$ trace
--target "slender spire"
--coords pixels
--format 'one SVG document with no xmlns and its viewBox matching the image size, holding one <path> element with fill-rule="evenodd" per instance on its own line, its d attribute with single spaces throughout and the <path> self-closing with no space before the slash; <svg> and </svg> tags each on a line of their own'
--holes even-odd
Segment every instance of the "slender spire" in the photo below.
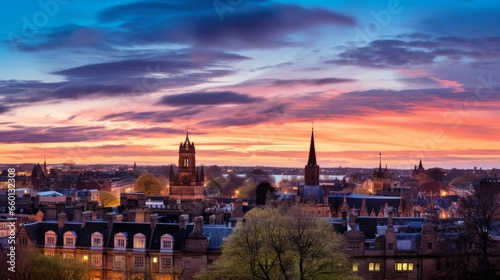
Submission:
<svg viewBox="0 0 500 280">
<path fill-rule="evenodd" d="M 423 169 L 422 160 L 420 159 L 419 165 L 418 169 Z"/>
<path fill-rule="evenodd" d="M 379 152 L 379 169 L 380 173 L 382 171 L 381 158 L 382 154 L 383 153 Z"/>
<path fill-rule="evenodd" d="M 315 151 L 314 136 L 314 132 L 312 128 L 311 138 L 309 154 L 308 163 L 309 166 L 316 166 L 317 164 Z"/>
<path fill-rule="evenodd" d="M 47 174 L 46 158 L 46 151 L 44 148 L 44 173 Z"/>
<path fill-rule="evenodd" d="M 187 126 L 186 131 L 186 136 L 184 144 L 188 143 L 187 144 L 189 145 L 190 144 L 189 135 L 188 137 L 189 129 Z"/>
</svg>

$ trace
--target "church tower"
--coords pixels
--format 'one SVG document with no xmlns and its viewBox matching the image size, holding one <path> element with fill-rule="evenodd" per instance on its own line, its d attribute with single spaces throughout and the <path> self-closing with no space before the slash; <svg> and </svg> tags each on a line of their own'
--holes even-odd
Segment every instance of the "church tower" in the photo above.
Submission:
<svg viewBox="0 0 500 280">
<path fill-rule="evenodd" d="M 306 166 L 305 167 L 305 175 L 304 182 L 305 180 L 305 185 L 319 185 L 319 167 L 317 164 L 315 150 L 314 136 L 314 132 L 312 129 L 311 137 L 309 153 L 308 162 Z"/>
<path fill-rule="evenodd" d="M 203 191 L 204 179 L 204 170 L 202 166 L 199 170 L 196 166 L 195 143 L 190 141 L 188 132 L 186 132 L 186 136 L 184 142 L 181 142 L 179 146 L 178 157 L 178 168 L 177 173 L 174 173 L 173 166 L 170 167 L 169 182 L 170 182 L 169 193 L 170 198 L 177 199 L 203 199 L 204 197 Z"/>
</svg>

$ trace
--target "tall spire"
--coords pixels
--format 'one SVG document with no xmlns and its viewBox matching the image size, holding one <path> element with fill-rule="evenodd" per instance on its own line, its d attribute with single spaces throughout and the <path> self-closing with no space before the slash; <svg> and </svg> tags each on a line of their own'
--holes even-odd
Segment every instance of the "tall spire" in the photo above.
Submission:
<svg viewBox="0 0 500 280">
<path fill-rule="evenodd" d="M 309 166 L 316 166 L 317 164 L 315 151 L 314 136 L 314 132 L 312 127 L 312 129 L 311 138 L 309 154 L 308 163 Z"/>
<path fill-rule="evenodd" d="M 381 158 L 382 154 L 383 153 L 379 152 L 379 169 L 380 173 L 382 171 Z"/>
<path fill-rule="evenodd" d="M 186 144 L 186 142 L 189 146 L 190 143 L 188 134 L 189 130 L 188 126 L 186 129 L 186 136 L 184 144 Z"/>
<path fill-rule="evenodd" d="M 423 169 L 422 160 L 420 159 L 419 165 L 418 169 Z"/>
<path fill-rule="evenodd" d="M 47 175 L 47 171 L 46 160 L 46 151 L 44 148 L 44 174 Z"/>
</svg>

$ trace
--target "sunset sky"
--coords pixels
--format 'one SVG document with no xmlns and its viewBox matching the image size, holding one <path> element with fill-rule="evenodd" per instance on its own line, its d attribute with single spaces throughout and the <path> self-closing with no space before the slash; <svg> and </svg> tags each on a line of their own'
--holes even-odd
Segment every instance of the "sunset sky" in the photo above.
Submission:
<svg viewBox="0 0 500 280">
<path fill-rule="evenodd" d="M 39 0 L 33 1 L 9 1 L 9 8 L 2 8 L 0 30 L 0 163 L 43 162 L 44 150 L 49 164 L 71 160 L 78 164 L 114 163 L 161 164 L 176 163 L 179 142 L 183 141 L 188 126 L 191 141 L 196 143 L 198 164 L 291 166 L 300 167 L 306 165 L 312 121 L 314 125 L 318 163 L 321 167 L 376 167 L 380 151 L 389 168 L 410 169 L 422 158 L 425 167 L 491 168 L 500 166 L 500 6 L 497 1 L 412 1 L 408 0 L 362 1 L 171 0 L 145 1 L 74 1 Z"/>
</svg>

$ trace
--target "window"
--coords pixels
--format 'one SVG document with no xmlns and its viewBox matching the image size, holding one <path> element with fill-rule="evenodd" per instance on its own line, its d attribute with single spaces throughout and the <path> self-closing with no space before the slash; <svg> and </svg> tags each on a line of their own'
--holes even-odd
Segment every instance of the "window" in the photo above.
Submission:
<svg viewBox="0 0 500 280">
<path fill-rule="evenodd" d="M 76 234 L 74 231 L 68 231 L 64 233 L 64 247 L 75 247 L 77 235 Z"/>
<path fill-rule="evenodd" d="M 184 167 L 189 167 L 189 158 L 184 158 Z"/>
<path fill-rule="evenodd" d="M 114 243 L 115 250 L 124 250 L 126 247 L 126 243 L 127 237 L 126 233 L 124 233 L 120 232 L 120 233 L 115 234 Z"/>
<path fill-rule="evenodd" d="M 54 247 L 56 246 L 57 236 L 55 232 L 50 230 L 45 233 L 45 247 Z"/>
<path fill-rule="evenodd" d="M 170 257 L 162 257 L 160 263 L 160 269 L 163 271 L 170 271 L 172 268 L 172 258 Z"/>
<path fill-rule="evenodd" d="M 396 271 L 413 271 L 413 263 L 399 262 L 395 264 L 395 267 Z"/>
<path fill-rule="evenodd" d="M 368 268 L 369 271 L 380 271 L 380 263 L 377 262 L 375 263 L 370 262 Z"/>
<path fill-rule="evenodd" d="M 355 250 L 360 249 L 360 243 L 356 241 L 351 241 L 347 242 L 347 249 L 350 250 Z"/>
<path fill-rule="evenodd" d="M 433 243 L 432 242 L 428 242 L 428 250 L 432 250 L 433 246 Z"/>
<path fill-rule="evenodd" d="M 123 255 L 115 255 L 114 258 L 114 267 L 117 268 L 124 268 L 125 266 L 125 256 Z"/>
<path fill-rule="evenodd" d="M 357 272 L 359 269 L 359 263 L 353 263 L 352 267 L 352 271 Z"/>
<path fill-rule="evenodd" d="M 144 268 L 144 256 L 135 256 L 134 259 L 134 267 L 137 268 Z"/>
<path fill-rule="evenodd" d="M 160 248 L 162 252 L 171 252 L 173 249 L 174 242 L 174 238 L 170 235 L 169 234 L 165 234 L 161 236 L 161 248 Z"/>
<path fill-rule="evenodd" d="M 145 249 L 146 242 L 146 238 L 144 234 L 139 233 L 135 235 L 134 236 L 134 249 Z"/>
<path fill-rule="evenodd" d="M 185 261 L 184 267 L 185 269 L 189 269 L 190 267 L 190 261 Z"/>
<path fill-rule="evenodd" d="M 54 257 L 55 255 L 55 253 L 53 252 L 45 252 L 44 256 L 45 255 L 47 257 Z"/>
<path fill-rule="evenodd" d="M 91 264 L 94 266 L 101 266 L 102 264 L 102 256 L 100 255 L 92 255 L 91 260 Z"/>
<path fill-rule="evenodd" d="M 70 253 L 64 253 L 63 255 L 63 259 L 67 262 L 73 262 L 74 260 L 74 254 Z"/>
<path fill-rule="evenodd" d="M 91 236 L 92 241 L 91 246 L 94 249 L 99 248 L 103 246 L 103 235 L 99 232 L 94 232 Z"/>
<path fill-rule="evenodd" d="M 393 250 L 393 243 L 388 243 L 388 250 Z"/>
</svg>

